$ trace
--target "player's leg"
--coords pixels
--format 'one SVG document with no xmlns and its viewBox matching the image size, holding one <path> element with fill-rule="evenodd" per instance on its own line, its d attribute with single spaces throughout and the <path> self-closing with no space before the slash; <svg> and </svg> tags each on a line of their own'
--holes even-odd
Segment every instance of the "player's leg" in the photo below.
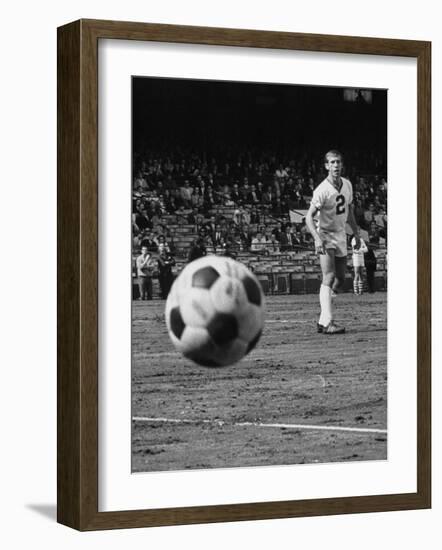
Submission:
<svg viewBox="0 0 442 550">
<path fill-rule="evenodd" d="M 332 289 L 337 276 L 343 279 L 345 275 L 345 269 L 346 257 L 342 258 L 336 257 L 336 250 L 333 248 L 328 248 L 325 255 L 320 255 L 320 260 L 323 278 L 320 290 L 320 294 L 321 314 L 318 325 L 318 331 L 324 334 L 341 334 L 345 332 L 345 328 L 339 327 L 335 324 L 333 318 Z M 343 269 L 343 259 L 345 261 Z"/>
<path fill-rule="evenodd" d="M 354 272 L 353 284 L 353 288 L 354 294 L 358 294 L 358 269 L 354 262 L 353 266 Z"/>
<path fill-rule="evenodd" d="M 354 280 L 353 282 L 354 294 L 359 294 L 361 276 L 360 271 L 360 266 L 356 265 L 354 265 Z"/>
<path fill-rule="evenodd" d="M 341 234 L 334 234 L 335 254 L 335 278 L 333 284 L 332 290 L 335 295 L 342 291 L 343 286 L 345 281 L 345 275 L 347 264 L 347 238 L 345 233 Z"/>
<path fill-rule="evenodd" d="M 335 251 L 335 277 L 333 285 L 333 289 L 335 292 L 339 292 L 342 290 L 344 283 L 347 264 L 347 256 L 337 256 Z"/>
<path fill-rule="evenodd" d="M 326 250 L 326 253 L 319 255 L 322 274 L 322 280 L 319 295 L 321 310 L 318 326 L 318 331 L 326 327 L 333 321 L 332 304 L 332 288 L 335 277 L 335 251 L 332 247 Z"/>
</svg>

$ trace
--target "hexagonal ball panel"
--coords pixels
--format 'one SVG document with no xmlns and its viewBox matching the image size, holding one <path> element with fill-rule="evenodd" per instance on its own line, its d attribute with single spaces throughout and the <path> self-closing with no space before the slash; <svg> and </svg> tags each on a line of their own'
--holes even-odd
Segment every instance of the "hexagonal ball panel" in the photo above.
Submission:
<svg viewBox="0 0 442 550">
<path fill-rule="evenodd" d="M 238 323 L 236 318 L 233 314 L 217 313 L 210 322 L 207 327 L 207 329 L 213 341 L 219 346 L 224 346 L 238 337 Z"/>
<path fill-rule="evenodd" d="M 262 301 L 262 297 L 261 290 L 259 287 L 257 282 L 250 276 L 245 276 L 242 281 L 249 301 L 250 302 L 260 307 Z"/>
<path fill-rule="evenodd" d="M 170 327 L 172 331 L 176 338 L 180 339 L 183 332 L 185 328 L 185 324 L 182 318 L 181 313 L 179 307 L 174 307 L 170 312 Z"/>
<path fill-rule="evenodd" d="M 206 289 L 210 289 L 213 284 L 218 278 L 220 276 L 217 270 L 210 266 L 206 266 L 199 269 L 193 274 L 192 279 L 192 287 L 202 288 Z"/>
</svg>

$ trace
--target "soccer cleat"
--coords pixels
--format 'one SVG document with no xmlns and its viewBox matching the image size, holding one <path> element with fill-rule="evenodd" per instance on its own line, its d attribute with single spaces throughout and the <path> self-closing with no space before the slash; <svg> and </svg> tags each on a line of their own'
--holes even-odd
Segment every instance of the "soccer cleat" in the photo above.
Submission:
<svg viewBox="0 0 442 550">
<path fill-rule="evenodd" d="M 325 334 L 330 335 L 341 334 L 345 333 L 345 328 L 343 327 L 338 327 L 332 320 L 327 327 L 323 327 L 322 333 Z"/>
<path fill-rule="evenodd" d="M 317 333 L 323 333 L 323 332 L 326 327 L 318 322 L 317 325 Z"/>
</svg>

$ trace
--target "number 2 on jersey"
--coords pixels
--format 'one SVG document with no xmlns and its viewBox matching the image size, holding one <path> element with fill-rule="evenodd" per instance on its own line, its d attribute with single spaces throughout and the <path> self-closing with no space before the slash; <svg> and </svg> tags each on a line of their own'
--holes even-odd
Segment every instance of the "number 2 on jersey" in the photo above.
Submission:
<svg viewBox="0 0 442 550">
<path fill-rule="evenodd" d="M 345 199 L 344 195 L 340 194 L 336 196 L 336 214 L 339 215 L 345 213 Z"/>
</svg>

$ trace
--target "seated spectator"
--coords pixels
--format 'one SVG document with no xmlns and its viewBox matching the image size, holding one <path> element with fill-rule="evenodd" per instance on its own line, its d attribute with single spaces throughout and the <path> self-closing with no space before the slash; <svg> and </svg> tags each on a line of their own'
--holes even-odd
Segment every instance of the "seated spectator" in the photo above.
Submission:
<svg viewBox="0 0 442 550">
<path fill-rule="evenodd" d="M 376 196 L 376 192 L 375 188 L 374 183 L 373 181 L 370 181 L 366 188 L 367 196 L 367 197 L 370 202 L 374 202 Z"/>
<path fill-rule="evenodd" d="M 265 254 L 266 252 L 266 248 L 267 240 L 265 236 L 260 232 L 258 232 L 251 242 L 251 249 L 250 247 L 251 252 L 258 254 Z"/>
<path fill-rule="evenodd" d="M 165 199 L 165 204 L 166 210 L 168 213 L 172 213 L 178 210 L 179 206 L 176 202 L 175 197 L 171 195 L 169 195 L 169 197 Z"/>
<path fill-rule="evenodd" d="M 357 223 L 359 226 L 364 227 L 365 221 L 364 215 L 365 211 L 359 198 L 358 198 L 354 200 L 354 213 L 355 219 Z"/>
<path fill-rule="evenodd" d="M 226 193 L 224 197 L 224 205 L 228 207 L 230 207 L 235 206 L 234 202 L 231 198 L 229 193 Z"/>
<path fill-rule="evenodd" d="M 219 225 L 217 224 L 215 227 L 215 229 L 212 234 L 212 243 L 215 249 L 220 245 L 221 239 L 225 236 L 221 230 Z"/>
<path fill-rule="evenodd" d="M 374 220 L 370 223 L 370 226 L 368 232 L 368 237 L 369 243 L 377 245 L 379 245 L 380 237 L 380 231 Z"/>
<path fill-rule="evenodd" d="M 250 217 L 250 224 L 259 224 L 261 219 L 260 213 L 256 207 L 252 207 Z"/>
<path fill-rule="evenodd" d="M 213 241 L 215 231 L 217 226 L 216 222 L 216 218 L 215 215 L 211 215 L 209 220 L 204 223 L 204 227 L 205 227 L 207 233 Z"/>
<path fill-rule="evenodd" d="M 242 202 L 247 202 L 250 191 L 249 183 L 247 178 L 244 178 L 244 182 L 241 188 L 240 187 L 239 194 L 240 192 Z"/>
<path fill-rule="evenodd" d="M 367 210 L 364 213 L 364 226 L 365 228 L 369 228 L 374 220 L 374 214 L 375 216 L 374 209 L 374 204 L 370 203 Z"/>
<path fill-rule="evenodd" d="M 215 200 L 213 190 L 210 188 L 204 198 L 203 205 L 204 212 L 207 213 L 212 209 L 213 209 L 216 203 Z"/>
<path fill-rule="evenodd" d="M 156 230 L 157 226 L 162 225 L 163 222 L 162 215 L 157 213 L 152 216 L 151 221 L 152 225 L 154 230 Z"/>
<path fill-rule="evenodd" d="M 295 233 L 293 233 L 291 227 L 288 223 L 285 228 L 284 232 L 282 232 L 279 239 L 281 246 L 281 251 L 288 251 L 293 250 L 295 245 L 299 245 L 300 243 Z"/>
<path fill-rule="evenodd" d="M 273 183 L 273 190 L 275 199 L 279 198 L 281 195 L 281 190 L 283 189 L 284 183 L 283 181 L 279 181 L 276 177 Z"/>
<path fill-rule="evenodd" d="M 238 226 L 243 224 L 244 220 L 243 215 L 244 217 L 244 208 L 241 202 L 237 208 L 235 210 L 232 217 L 234 224 Z"/>
<path fill-rule="evenodd" d="M 262 198 L 262 203 L 265 205 L 271 205 L 272 202 L 274 198 L 274 193 L 271 187 L 272 186 L 268 186 L 265 192 L 263 193 Z"/>
<path fill-rule="evenodd" d="M 283 232 L 282 222 L 279 221 L 273 229 L 272 229 L 271 233 L 275 236 L 278 241 L 280 241 L 281 235 Z"/>
<path fill-rule="evenodd" d="M 238 229 L 238 231 L 236 235 L 238 245 L 240 250 L 248 250 L 249 248 L 251 239 L 250 238 L 250 230 L 249 226 L 245 225 L 242 226 L 242 227 Z"/>
<path fill-rule="evenodd" d="M 183 205 L 178 208 L 178 209 L 175 213 L 176 219 L 178 224 L 181 225 L 187 223 L 187 214 Z"/>
<path fill-rule="evenodd" d="M 139 213 L 137 214 L 135 219 L 135 223 L 140 231 L 143 231 L 147 229 L 152 229 L 153 226 L 145 209 L 144 209 Z"/>
<path fill-rule="evenodd" d="M 280 244 L 278 240 L 276 238 L 275 234 L 271 233 L 270 238 L 266 244 L 266 249 L 268 253 L 273 254 L 279 254 L 280 250 Z"/>
<path fill-rule="evenodd" d="M 193 192 L 191 196 L 191 206 L 195 208 L 195 207 L 198 208 L 202 206 L 203 204 L 203 198 L 200 192 L 199 188 L 196 187 Z"/>
<path fill-rule="evenodd" d="M 198 213 L 198 208 L 194 207 L 191 212 L 187 215 L 187 220 L 189 224 L 191 224 L 196 225 L 196 221 Z"/>
<path fill-rule="evenodd" d="M 380 183 L 377 189 L 376 193 L 379 198 L 380 202 L 383 204 L 385 204 L 387 200 L 387 183 L 385 179 L 386 178 L 382 178 Z"/>
<path fill-rule="evenodd" d="M 138 189 L 138 193 L 142 194 L 145 189 L 146 191 L 149 187 L 145 178 L 141 171 L 139 171 L 137 176 L 135 179 L 134 184 L 134 188 Z"/>
<path fill-rule="evenodd" d="M 262 181 L 258 181 L 255 192 L 256 196 L 258 200 L 258 203 L 262 202 L 262 197 L 264 190 Z"/>
<path fill-rule="evenodd" d="M 195 218 L 195 223 L 197 231 L 199 231 L 200 228 L 204 226 L 204 215 L 201 213 L 197 213 L 196 217 Z"/>
<path fill-rule="evenodd" d="M 239 188 L 237 183 L 234 183 L 233 186 L 231 193 L 231 198 L 235 203 L 239 203 L 241 200 L 242 196 L 240 192 L 239 193 Z"/>
<path fill-rule="evenodd" d="M 289 174 L 286 168 L 281 164 L 279 164 L 279 166 L 277 170 L 275 171 L 275 175 L 277 179 L 285 179 L 289 177 Z"/>
<path fill-rule="evenodd" d="M 181 198 L 183 202 L 184 207 L 187 208 L 191 207 L 191 198 L 193 191 L 193 190 L 190 186 L 189 180 L 184 180 L 184 185 L 180 188 L 180 192 Z"/>
<path fill-rule="evenodd" d="M 384 209 L 381 207 L 378 212 L 379 213 L 374 216 L 374 220 L 379 228 L 382 229 L 386 228 L 387 222 L 387 217 Z"/>
</svg>

